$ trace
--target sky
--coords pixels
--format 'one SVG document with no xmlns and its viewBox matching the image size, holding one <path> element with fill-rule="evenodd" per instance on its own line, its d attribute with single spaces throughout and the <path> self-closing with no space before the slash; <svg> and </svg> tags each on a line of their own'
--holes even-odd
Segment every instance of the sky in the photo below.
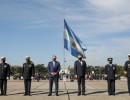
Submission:
<svg viewBox="0 0 130 100">
<path fill-rule="evenodd" d="M 46 66 L 51 59 L 52 55 L 56 55 L 58 60 L 63 67 L 63 42 L 64 20 L 65 18 L 68 24 L 79 38 L 86 44 L 87 50 L 85 53 L 87 58 L 85 60 L 87 65 L 100 66 L 104 66 L 107 62 L 107 57 L 113 57 L 114 61 L 113 63 L 120 65 L 124 65 L 125 61 L 128 59 L 127 56 L 130 52 L 130 8 L 129 3 L 130 5 L 130 0 L 0 0 L 0 56 L 7 56 L 7 62 L 13 65 L 22 65 L 25 60 L 25 56 L 31 56 L 31 60 L 36 64 L 45 64 Z M 69 52 L 65 50 L 66 66 L 73 66 L 76 59 L 75 57 L 71 56 Z"/>
</svg>

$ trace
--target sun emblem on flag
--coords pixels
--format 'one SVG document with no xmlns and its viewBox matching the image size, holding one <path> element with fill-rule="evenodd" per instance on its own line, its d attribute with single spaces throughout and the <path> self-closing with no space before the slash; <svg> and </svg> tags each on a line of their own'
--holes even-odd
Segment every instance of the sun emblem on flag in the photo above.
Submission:
<svg viewBox="0 0 130 100">
<path fill-rule="evenodd" d="M 75 42 L 72 42 L 72 46 L 77 49 L 77 47 Z"/>
</svg>

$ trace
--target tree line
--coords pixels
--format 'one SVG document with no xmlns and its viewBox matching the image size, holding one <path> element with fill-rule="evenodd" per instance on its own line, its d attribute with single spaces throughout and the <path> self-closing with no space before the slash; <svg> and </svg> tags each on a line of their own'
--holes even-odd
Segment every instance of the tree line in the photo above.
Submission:
<svg viewBox="0 0 130 100">
<path fill-rule="evenodd" d="M 105 74 L 105 67 L 103 66 L 87 66 L 86 70 L 86 74 L 89 75 L 93 74 L 91 73 L 94 72 L 94 74 L 102 75 Z M 38 64 L 36 65 L 35 66 L 35 72 L 41 74 L 45 74 L 46 75 L 48 73 L 47 68 L 44 64 Z M 11 74 L 12 76 L 16 74 L 21 74 L 22 70 L 22 66 L 20 66 L 14 65 L 16 66 L 11 66 Z M 118 75 L 123 76 L 124 70 L 123 71 L 123 66 L 117 65 L 117 69 Z M 71 74 L 74 74 L 74 68 L 72 67 L 70 68 L 69 69 Z"/>
</svg>

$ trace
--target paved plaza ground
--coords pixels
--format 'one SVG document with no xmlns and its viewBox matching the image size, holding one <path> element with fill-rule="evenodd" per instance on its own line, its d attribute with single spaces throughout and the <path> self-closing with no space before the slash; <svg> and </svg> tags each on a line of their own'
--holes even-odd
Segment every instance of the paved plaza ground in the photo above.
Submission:
<svg viewBox="0 0 130 100">
<path fill-rule="evenodd" d="M 48 81 L 32 82 L 32 96 L 27 97 L 23 96 L 24 92 L 24 86 L 23 81 L 14 81 L 10 80 L 9 82 L 8 80 L 8 89 L 7 96 L 0 96 L 0 100 L 130 100 L 130 97 L 127 92 L 127 83 L 124 79 L 124 81 L 116 81 L 116 95 L 114 96 L 108 96 L 107 91 L 107 82 L 105 81 L 86 81 L 86 96 L 77 96 L 77 82 L 64 82 L 60 81 L 59 84 L 59 95 L 60 96 L 56 97 L 54 92 L 51 97 L 46 96 L 48 95 L 48 85 L 49 87 Z M 55 91 L 55 90 L 56 89 L 52 90 Z M 55 88 L 55 85 L 54 86 Z"/>
</svg>

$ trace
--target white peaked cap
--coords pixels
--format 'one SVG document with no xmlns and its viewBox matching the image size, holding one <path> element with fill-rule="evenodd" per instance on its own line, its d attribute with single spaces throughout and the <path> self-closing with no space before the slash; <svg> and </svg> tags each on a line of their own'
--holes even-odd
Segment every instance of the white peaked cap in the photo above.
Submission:
<svg viewBox="0 0 130 100">
<path fill-rule="evenodd" d="M 6 59 L 6 57 L 2 56 L 1 59 Z"/>
<path fill-rule="evenodd" d="M 30 58 L 30 56 L 25 56 L 25 59 Z"/>
</svg>

